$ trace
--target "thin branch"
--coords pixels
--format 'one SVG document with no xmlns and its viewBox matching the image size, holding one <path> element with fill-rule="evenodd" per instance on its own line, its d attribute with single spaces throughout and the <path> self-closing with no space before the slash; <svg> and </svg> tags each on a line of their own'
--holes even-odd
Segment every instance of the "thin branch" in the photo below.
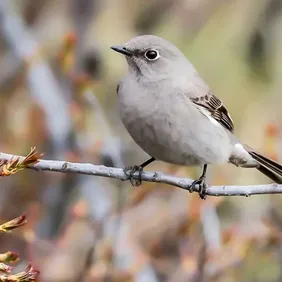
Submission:
<svg viewBox="0 0 282 282">
<path fill-rule="evenodd" d="M 122 168 L 117 168 L 107 167 L 100 165 L 95 165 L 88 163 L 74 163 L 65 161 L 45 160 L 40 160 L 37 164 L 29 166 L 30 169 L 41 171 L 49 171 L 65 173 L 74 173 L 97 176 L 112 178 L 124 181 L 130 179 L 124 172 Z M 238 186 L 211 186 L 207 188 L 207 195 L 214 196 L 244 196 L 248 197 L 252 195 L 269 194 L 282 194 L 282 185 L 275 184 Z M 151 172 L 147 171 L 142 173 L 142 179 L 143 181 L 167 184 L 181 188 L 186 190 L 193 181 L 192 179 L 186 178 L 182 178 L 164 174 L 159 172 Z M 18 157 L 21 161 L 25 157 L 8 154 L 0 153 L 0 160 L 10 160 L 13 158 Z M 138 179 L 138 172 L 133 175 L 133 179 Z M 198 187 L 196 187 L 194 192 L 199 192 Z"/>
</svg>

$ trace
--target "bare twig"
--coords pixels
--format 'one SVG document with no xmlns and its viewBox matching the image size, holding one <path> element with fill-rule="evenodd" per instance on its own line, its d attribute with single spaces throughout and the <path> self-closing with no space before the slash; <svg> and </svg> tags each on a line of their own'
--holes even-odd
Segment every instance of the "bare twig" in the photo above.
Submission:
<svg viewBox="0 0 282 282">
<path fill-rule="evenodd" d="M 65 161 L 45 160 L 39 160 L 37 164 L 28 166 L 28 168 L 39 171 L 43 170 L 64 173 L 74 173 L 97 176 L 119 179 L 123 181 L 128 180 L 128 176 L 124 172 L 122 168 L 113 168 L 100 165 L 95 165 L 88 163 L 74 163 Z M 235 186 L 211 186 L 207 188 L 207 195 L 214 196 L 247 196 L 265 194 L 282 194 L 282 185 L 274 184 L 257 185 Z M 159 172 L 151 172 L 147 171 L 142 173 L 142 179 L 143 181 L 167 184 L 178 187 L 183 189 L 187 189 L 193 180 L 189 178 L 182 178 L 164 174 Z M 21 156 L 15 156 L 10 154 L 0 153 L 0 160 L 10 160 L 16 157 L 20 160 L 25 158 Z M 138 179 L 139 175 L 140 174 L 136 173 L 132 177 Z M 196 187 L 194 192 L 198 192 L 198 187 Z"/>
</svg>

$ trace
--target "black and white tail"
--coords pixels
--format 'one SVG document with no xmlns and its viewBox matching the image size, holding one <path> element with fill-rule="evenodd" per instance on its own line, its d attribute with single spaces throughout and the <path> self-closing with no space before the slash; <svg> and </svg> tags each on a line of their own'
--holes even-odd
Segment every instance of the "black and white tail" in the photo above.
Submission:
<svg viewBox="0 0 282 282">
<path fill-rule="evenodd" d="M 274 182 L 278 184 L 282 184 L 282 165 L 281 165 L 270 159 L 251 150 L 248 150 L 249 154 L 259 163 L 259 167 L 256 168 L 263 174 L 274 181 Z"/>
</svg>

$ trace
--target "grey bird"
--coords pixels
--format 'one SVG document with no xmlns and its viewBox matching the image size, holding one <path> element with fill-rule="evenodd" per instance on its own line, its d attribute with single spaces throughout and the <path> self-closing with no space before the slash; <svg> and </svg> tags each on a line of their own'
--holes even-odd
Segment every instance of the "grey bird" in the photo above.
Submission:
<svg viewBox="0 0 282 282">
<path fill-rule="evenodd" d="M 126 171 L 130 176 L 137 171 L 141 174 L 144 167 L 156 160 L 179 165 L 194 166 L 203 166 L 203 171 L 200 177 L 191 184 L 187 189 L 193 191 L 196 185 L 199 185 L 201 198 L 205 198 L 207 164 L 218 164 L 231 163 L 239 167 L 250 168 L 255 168 L 275 182 L 282 184 L 282 166 L 258 153 L 240 141 L 234 134 L 234 127 L 232 119 L 226 108 L 199 75 L 194 67 L 177 47 L 163 38 L 151 35 L 144 35 L 133 38 L 122 46 L 112 46 L 111 49 L 125 55 L 129 68 L 129 72 L 120 82 L 117 89 L 120 116 L 125 127 L 134 140 L 151 158 L 139 166 L 135 166 Z"/>
</svg>

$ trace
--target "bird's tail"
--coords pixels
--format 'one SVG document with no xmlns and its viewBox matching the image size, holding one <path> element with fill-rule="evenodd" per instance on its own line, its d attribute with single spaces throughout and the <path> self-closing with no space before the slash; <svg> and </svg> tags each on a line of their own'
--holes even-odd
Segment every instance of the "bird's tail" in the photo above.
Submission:
<svg viewBox="0 0 282 282">
<path fill-rule="evenodd" d="M 278 184 L 282 184 L 282 165 L 281 165 L 270 159 L 254 151 L 249 149 L 248 151 L 251 156 L 259 163 L 259 166 L 257 168 L 260 172 L 266 176 L 271 179 L 276 183 Z"/>
</svg>

